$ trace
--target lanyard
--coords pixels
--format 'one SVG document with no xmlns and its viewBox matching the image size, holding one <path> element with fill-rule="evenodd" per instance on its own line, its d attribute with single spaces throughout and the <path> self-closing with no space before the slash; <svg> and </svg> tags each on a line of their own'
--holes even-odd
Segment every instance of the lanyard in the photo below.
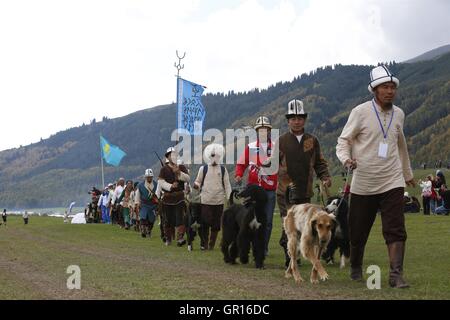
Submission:
<svg viewBox="0 0 450 320">
<path fill-rule="evenodd" d="M 394 108 L 392 108 L 392 113 L 390 121 L 387 129 L 385 133 L 384 128 L 382 124 L 377 110 L 376 109 L 374 100 L 373 98 L 372 103 L 373 107 L 380 125 L 382 132 L 383 132 L 384 140 L 386 140 L 388 132 L 392 123 L 393 118 L 394 114 Z"/>
</svg>

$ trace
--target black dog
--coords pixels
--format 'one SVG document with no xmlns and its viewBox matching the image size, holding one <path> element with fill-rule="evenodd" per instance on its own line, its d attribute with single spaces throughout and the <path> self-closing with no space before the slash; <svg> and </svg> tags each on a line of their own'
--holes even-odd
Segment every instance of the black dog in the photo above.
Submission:
<svg viewBox="0 0 450 320">
<path fill-rule="evenodd" d="M 188 248 L 189 252 L 193 250 L 193 242 L 197 234 L 200 233 L 201 225 L 201 204 L 197 203 L 187 202 L 185 215 L 184 216 L 184 223 L 186 230 Z"/>
<path fill-rule="evenodd" d="M 323 253 L 322 258 L 329 264 L 334 264 L 334 253 L 338 247 L 340 251 L 340 268 L 345 268 L 345 260 L 350 258 L 350 241 L 349 237 L 348 216 L 348 206 L 347 202 L 344 198 L 336 197 L 330 197 L 327 202 L 326 210 L 330 213 L 333 213 L 336 217 L 336 227 L 332 233 L 332 237 L 328 245 L 326 252 Z"/>
<path fill-rule="evenodd" d="M 230 207 L 224 211 L 222 218 L 222 238 L 221 249 L 224 256 L 225 263 L 235 264 L 238 255 L 242 264 L 247 264 L 249 260 L 249 252 L 251 247 L 255 262 L 255 266 L 260 269 L 264 268 L 265 230 L 266 230 L 267 220 L 264 209 L 268 199 L 264 189 L 256 185 L 249 185 L 241 193 L 233 189 L 230 199 Z M 233 204 L 233 199 L 237 193 L 237 198 L 245 198 L 244 205 L 238 204 Z"/>
</svg>

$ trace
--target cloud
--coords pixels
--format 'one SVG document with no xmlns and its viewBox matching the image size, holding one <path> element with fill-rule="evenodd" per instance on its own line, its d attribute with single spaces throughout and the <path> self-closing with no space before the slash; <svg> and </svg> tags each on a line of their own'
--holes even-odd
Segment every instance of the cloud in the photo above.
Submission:
<svg viewBox="0 0 450 320">
<path fill-rule="evenodd" d="M 4 113 L 3 129 L 16 134 L 0 141 L 0 150 L 32 142 L 61 130 L 107 116 L 111 118 L 175 100 L 175 50 L 186 51 L 185 68 L 182 72 L 183 77 L 208 86 L 208 92 L 244 91 L 257 87 L 263 88 L 279 81 L 287 81 L 304 72 L 308 72 L 320 66 L 338 63 L 349 64 L 374 64 L 380 61 L 404 60 L 450 41 L 448 34 L 449 24 L 446 14 L 449 10 L 450 3 L 444 0 L 419 1 L 356 0 L 316 0 L 302 3 L 292 0 L 273 1 L 261 0 L 247 0 L 218 3 L 207 0 L 177 0 L 167 1 L 119 0 L 41 1 L 19 0 L 0 2 L 0 29 L 8 31 L 0 33 L 0 89 L 0 104 Z"/>
</svg>

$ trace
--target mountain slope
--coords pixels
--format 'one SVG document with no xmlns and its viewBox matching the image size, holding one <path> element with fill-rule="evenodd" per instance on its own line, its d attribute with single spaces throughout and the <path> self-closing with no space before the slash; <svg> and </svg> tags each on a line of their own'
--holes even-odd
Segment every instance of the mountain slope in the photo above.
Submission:
<svg viewBox="0 0 450 320">
<path fill-rule="evenodd" d="M 415 62 L 431 60 L 438 58 L 450 52 L 450 45 L 444 45 L 420 55 L 412 59 L 406 61 L 403 63 L 415 63 Z"/>
</svg>

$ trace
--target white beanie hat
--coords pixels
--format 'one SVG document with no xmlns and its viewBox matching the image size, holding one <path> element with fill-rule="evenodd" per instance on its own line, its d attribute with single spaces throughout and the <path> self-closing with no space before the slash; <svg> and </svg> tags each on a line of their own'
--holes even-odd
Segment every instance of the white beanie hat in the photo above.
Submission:
<svg viewBox="0 0 450 320">
<path fill-rule="evenodd" d="M 371 80 L 368 86 L 368 88 L 369 92 L 373 93 L 375 88 L 380 85 L 387 82 L 394 82 L 398 88 L 399 84 L 399 80 L 395 77 L 393 75 L 387 68 L 386 66 L 382 65 L 381 66 L 375 67 L 370 73 L 370 80 Z"/>
</svg>

